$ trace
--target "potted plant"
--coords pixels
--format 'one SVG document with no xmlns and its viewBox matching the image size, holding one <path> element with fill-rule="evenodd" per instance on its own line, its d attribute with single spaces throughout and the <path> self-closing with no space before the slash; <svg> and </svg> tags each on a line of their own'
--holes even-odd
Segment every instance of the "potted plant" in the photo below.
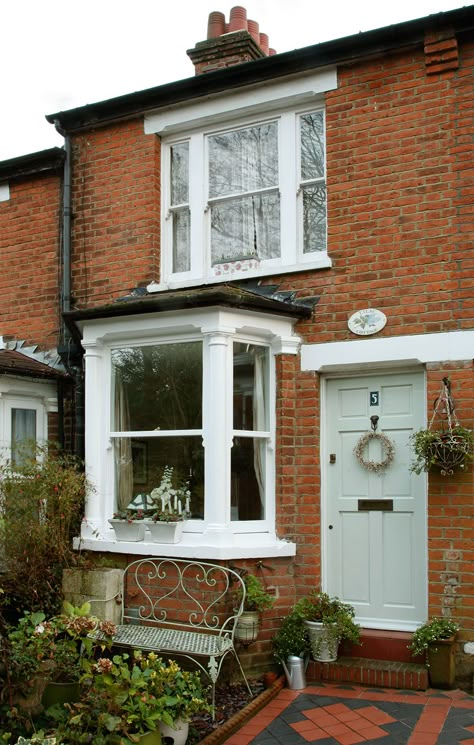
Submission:
<svg viewBox="0 0 474 745">
<path fill-rule="evenodd" d="M 460 626 L 452 618 L 438 617 L 433 617 L 414 632 L 409 648 L 413 655 L 425 654 L 431 685 L 436 688 L 452 688 L 455 680 L 455 639 Z"/>
<path fill-rule="evenodd" d="M 297 614 L 292 612 L 284 618 L 281 625 L 272 638 L 272 648 L 274 656 L 283 667 L 288 682 L 288 686 L 293 689 L 300 689 L 306 687 L 305 671 L 311 652 L 307 629 L 303 618 Z"/>
<path fill-rule="evenodd" d="M 165 696 L 166 704 L 166 712 L 172 720 L 172 724 L 160 720 L 159 727 L 162 737 L 172 737 L 175 745 L 184 745 L 188 736 L 189 724 L 193 715 L 200 713 L 211 712 L 212 708 L 206 698 L 206 690 L 202 684 L 200 675 L 198 671 L 182 670 L 174 660 L 170 660 L 166 663 L 152 654 L 142 658 L 140 662 L 142 667 L 152 665 L 157 673 L 153 680 L 153 690 L 156 697 L 160 699 Z"/>
<path fill-rule="evenodd" d="M 274 597 L 267 591 L 263 582 L 254 575 L 250 573 L 245 573 L 242 578 L 245 586 L 245 596 L 244 600 L 243 611 L 236 625 L 235 634 L 235 638 L 244 644 L 250 644 L 257 638 L 260 625 L 260 613 L 265 610 L 272 608 L 274 603 Z M 242 593 L 240 587 L 234 594 L 236 605 L 240 605 L 242 601 Z"/>
<path fill-rule="evenodd" d="M 143 541 L 145 534 L 145 521 L 146 514 L 143 510 L 137 509 L 127 509 L 115 512 L 109 523 L 113 528 L 118 541 L 130 541 L 134 542 Z"/>
<path fill-rule="evenodd" d="M 414 452 L 415 458 L 409 469 L 419 475 L 423 471 L 429 471 L 434 468 L 439 469 L 442 475 L 451 475 L 457 470 L 464 470 L 473 457 L 474 439 L 473 432 L 467 428 L 457 425 L 450 429 L 440 430 L 422 429 L 412 434 L 410 438 L 410 444 Z"/>
<path fill-rule="evenodd" d="M 109 622 L 100 620 L 90 615 L 90 606 L 87 602 L 81 609 L 65 604 L 64 613 L 46 620 L 44 612 L 27 613 L 20 619 L 16 627 L 10 629 L 7 635 L 6 655 L 8 670 L 7 684 L 11 685 L 13 697 L 21 708 L 33 716 L 53 703 L 62 703 L 79 695 L 78 685 L 81 674 L 85 672 L 96 651 L 110 646 L 115 626 Z M 89 633 L 97 628 L 104 634 L 100 642 L 90 638 Z"/>
<path fill-rule="evenodd" d="M 353 621 L 355 612 L 353 607 L 336 597 L 330 597 L 327 593 L 319 591 L 313 591 L 310 595 L 299 600 L 294 607 L 293 612 L 303 620 L 307 628 L 314 660 L 325 662 L 332 662 L 337 659 L 338 647 L 341 640 L 346 639 L 359 644 L 360 634 L 360 627 Z"/>
<path fill-rule="evenodd" d="M 111 659 L 103 658 L 98 659 L 85 683 L 81 700 L 69 706 L 69 712 L 57 728 L 58 741 L 73 745 L 87 741 L 93 745 L 105 742 L 109 745 L 120 745 L 133 742 L 148 745 L 161 745 L 160 722 L 172 727 L 176 721 L 176 713 L 210 709 L 207 702 L 196 695 L 202 691 L 198 684 L 196 674 L 191 674 L 191 678 L 182 677 L 180 667 L 175 663 L 164 664 L 153 652 L 145 656 L 136 651 L 131 658 L 128 654 L 114 655 Z M 180 691 L 172 685 L 172 678 L 177 676 L 181 683 Z M 168 683 L 171 693 L 167 692 Z"/>
<path fill-rule="evenodd" d="M 181 539 L 185 520 L 190 513 L 190 494 L 188 481 L 179 486 L 174 485 L 174 468 L 165 466 L 159 486 L 152 490 L 150 494 L 150 500 L 154 509 L 150 519 L 147 524 L 152 540 L 159 543 L 178 543 Z"/>
</svg>

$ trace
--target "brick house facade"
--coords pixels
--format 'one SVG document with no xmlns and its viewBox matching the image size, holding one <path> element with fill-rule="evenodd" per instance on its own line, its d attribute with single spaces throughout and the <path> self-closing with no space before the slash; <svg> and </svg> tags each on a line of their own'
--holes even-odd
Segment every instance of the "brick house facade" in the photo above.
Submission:
<svg viewBox="0 0 474 745">
<path fill-rule="evenodd" d="M 42 350 L 76 349 L 70 372 L 77 382 L 82 351 L 85 359 L 86 463 L 98 491 L 87 507 L 83 543 L 92 552 L 114 554 L 120 566 L 128 556 L 157 552 L 156 546 L 117 545 L 107 521 L 117 505 L 114 453 L 127 428 L 109 425 L 117 374 L 113 356 L 135 348 L 203 344 L 203 421 L 179 428 L 132 425 L 152 464 L 156 448 L 180 436 L 199 461 L 202 508 L 184 542 L 169 549 L 170 554 L 226 561 L 258 571 L 276 591 L 275 608 L 265 614 L 262 632 L 247 654 L 254 668 L 268 664 L 271 632 L 295 600 L 317 585 L 354 603 L 364 628 L 409 633 L 429 615 L 453 615 L 462 624 L 461 642 L 474 638 L 472 469 L 451 476 L 409 474 L 409 432 L 427 426 L 444 378 L 448 378 L 460 423 L 473 428 L 472 178 L 472 6 L 275 56 L 246 25 L 227 31 L 223 18 L 214 18 L 209 38 L 188 52 L 198 72 L 196 77 L 47 117 L 67 139 L 64 176 L 55 169 L 21 173 L 22 159 L 0 164 L 0 183 L 10 184 L 10 194 L 0 205 L 2 253 L 10 264 L 3 278 L 5 310 L 0 331 L 4 339 L 23 339 Z M 241 187 L 248 204 L 270 210 L 281 204 L 278 240 L 271 224 L 266 255 L 230 256 L 219 259 L 214 249 L 238 211 L 240 226 L 250 215 L 224 187 L 239 168 L 226 169 L 224 153 L 235 146 L 255 156 L 250 141 L 255 134 L 270 143 L 258 185 Z M 252 398 L 238 364 L 249 350 L 266 349 L 265 424 L 232 423 L 232 372 Z M 355 459 L 353 449 L 374 413 L 395 445 L 396 471 L 370 475 Z M 236 442 L 266 451 L 262 507 L 242 520 L 246 497 L 233 498 L 247 487 L 230 452 Z M 366 308 L 382 313 L 387 323 L 374 333 L 356 334 L 348 326 L 349 317 Z M 65 304 L 61 284 L 65 245 L 70 254 L 71 297 Z M 357 505 L 366 498 L 390 500 L 394 512 L 366 511 Z M 273 182 L 270 148 L 275 131 L 282 150 Z M 459 645 L 459 673 L 466 678 L 473 665 Z M 10 301 L 20 292 L 31 300 L 26 314 Z M 41 270 L 32 274 L 19 257 L 18 245 Z M 309 163 L 303 135 L 323 158 Z M 63 185 L 71 179 L 71 230 Z M 222 160 L 224 177 L 213 168 L 210 152 Z M 316 213 L 324 231 L 317 232 L 310 220 Z M 256 217 L 254 233 L 263 229 L 265 218 Z M 182 163 L 189 162 L 188 181 L 182 176 Z M 193 438 L 205 440 L 204 455 Z M 316 207 L 314 196 L 328 194 Z M 56 165 L 58 153 L 45 153 Z"/>
</svg>

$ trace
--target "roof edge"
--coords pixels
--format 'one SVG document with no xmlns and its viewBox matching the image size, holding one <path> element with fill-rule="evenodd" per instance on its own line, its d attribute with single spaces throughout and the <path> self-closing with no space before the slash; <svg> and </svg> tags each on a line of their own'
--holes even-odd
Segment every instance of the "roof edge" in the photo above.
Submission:
<svg viewBox="0 0 474 745">
<path fill-rule="evenodd" d="M 58 147 L 48 149 L 2 161 L 0 161 L 0 181 L 5 180 L 10 180 L 43 173 L 50 171 L 58 171 L 62 169 L 65 158 L 65 153 L 63 149 Z"/>
<path fill-rule="evenodd" d="M 424 43 L 425 30 L 433 30 L 449 25 L 456 31 L 468 31 L 474 29 L 474 5 L 440 13 L 324 42 L 200 75 L 68 110 L 46 115 L 47 122 L 60 124 L 66 131 L 72 131 L 104 122 L 128 117 L 194 98 L 215 94 L 320 67 L 342 63 L 408 46 Z"/>
<path fill-rule="evenodd" d="M 197 288 L 186 290 L 167 291 L 138 298 L 132 296 L 128 299 L 98 307 L 79 310 L 69 311 L 63 314 L 64 320 L 77 340 L 78 338 L 78 323 L 94 320 L 145 314 L 187 310 L 216 306 L 223 306 L 234 309 L 289 316 L 298 319 L 303 319 L 311 317 L 313 309 L 310 305 L 286 300 L 275 299 L 253 292 L 241 287 L 225 284 L 215 288 Z"/>
</svg>

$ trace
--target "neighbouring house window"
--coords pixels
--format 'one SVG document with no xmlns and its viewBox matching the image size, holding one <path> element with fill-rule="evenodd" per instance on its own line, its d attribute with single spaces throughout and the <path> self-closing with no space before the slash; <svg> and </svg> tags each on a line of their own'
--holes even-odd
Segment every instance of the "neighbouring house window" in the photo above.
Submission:
<svg viewBox="0 0 474 745">
<path fill-rule="evenodd" d="M 37 439 L 37 413 L 35 409 L 19 408 L 16 407 L 11 409 L 11 460 L 14 465 L 22 465 L 34 455 L 35 447 Z"/>
<path fill-rule="evenodd" d="M 57 412 L 57 398 L 56 385 L 49 382 L 40 382 L 25 379 L 20 380 L 3 376 L 0 382 L 0 460 L 9 460 L 13 464 L 22 465 L 35 454 L 36 445 L 44 445 L 48 438 L 48 412 Z"/>
<path fill-rule="evenodd" d="M 163 281 L 221 280 L 233 276 L 255 276 L 310 267 L 327 260 L 326 223 L 326 182 L 324 113 L 323 108 L 307 112 L 288 111 L 272 118 L 218 131 L 196 131 L 184 141 L 164 141 L 164 161 L 168 176 L 164 183 L 165 232 L 163 245 L 168 248 L 168 255 L 163 262 Z"/>
</svg>

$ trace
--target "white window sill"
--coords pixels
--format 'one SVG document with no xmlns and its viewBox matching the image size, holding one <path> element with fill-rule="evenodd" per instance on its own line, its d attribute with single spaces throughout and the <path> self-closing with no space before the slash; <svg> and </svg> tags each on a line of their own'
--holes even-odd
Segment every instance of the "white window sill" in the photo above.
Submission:
<svg viewBox="0 0 474 745">
<path fill-rule="evenodd" d="M 113 537 L 84 537 L 74 539 L 74 549 L 142 556 L 160 556 L 179 557 L 192 559 L 227 560 L 234 559 L 284 557 L 296 555 L 296 543 L 276 538 L 265 533 L 253 533 L 251 534 L 236 534 L 233 542 L 229 536 L 225 536 L 226 542 L 221 544 L 205 542 L 205 536 L 198 534 L 184 534 L 181 542 L 174 544 L 157 543 L 145 540 L 141 541 L 118 541 Z"/>
<path fill-rule="evenodd" d="M 151 293 L 182 288 L 222 283 L 245 279 L 257 279 L 270 276 L 277 276 L 292 273 L 296 273 L 331 268 L 332 264 L 331 258 L 326 252 L 322 252 L 316 259 L 303 263 L 288 265 L 279 265 L 275 263 L 270 266 L 261 266 L 257 269 L 250 269 L 242 271 L 235 271 L 231 273 L 227 273 L 217 276 L 213 274 L 205 277 L 190 277 L 189 274 L 175 275 L 171 275 L 168 280 L 157 283 L 152 282 L 147 288 L 148 292 Z"/>
</svg>

